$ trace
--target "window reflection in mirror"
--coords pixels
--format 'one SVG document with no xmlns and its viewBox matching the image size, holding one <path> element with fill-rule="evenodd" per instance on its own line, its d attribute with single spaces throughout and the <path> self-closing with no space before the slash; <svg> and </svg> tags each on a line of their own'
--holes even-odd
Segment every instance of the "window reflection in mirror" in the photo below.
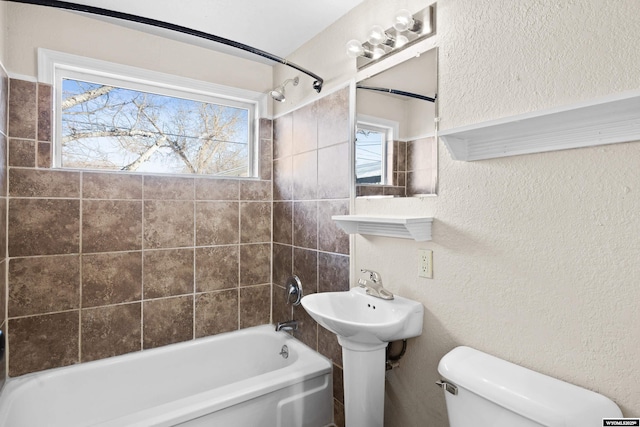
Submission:
<svg viewBox="0 0 640 427">
<path fill-rule="evenodd" d="M 384 161 L 393 144 L 393 129 L 382 124 L 373 124 L 362 121 L 358 121 L 356 130 L 355 155 L 356 163 L 355 167 L 357 184 L 388 184 L 389 180 L 386 173 L 387 169 L 387 161 Z"/>
<path fill-rule="evenodd" d="M 358 88 L 356 92 L 356 196 L 392 196 L 396 197 L 428 195 L 436 193 L 437 172 L 437 146 L 435 130 L 436 104 L 423 98 L 437 98 L 437 50 L 433 49 L 359 82 L 357 86 L 365 86 L 370 89 Z M 398 93 L 406 92 L 420 96 L 417 98 Z M 372 89 L 390 89 L 390 93 Z"/>
</svg>

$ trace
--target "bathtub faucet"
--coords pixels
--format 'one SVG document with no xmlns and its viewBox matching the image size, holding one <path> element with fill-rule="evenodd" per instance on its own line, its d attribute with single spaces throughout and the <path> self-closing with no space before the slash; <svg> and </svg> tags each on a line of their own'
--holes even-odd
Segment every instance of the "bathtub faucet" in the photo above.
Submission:
<svg viewBox="0 0 640 427">
<path fill-rule="evenodd" d="M 298 321 L 294 320 L 289 320 L 291 321 L 279 322 L 277 323 L 276 327 L 276 331 L 294 331 L 298 329 Z"/>
</svg>

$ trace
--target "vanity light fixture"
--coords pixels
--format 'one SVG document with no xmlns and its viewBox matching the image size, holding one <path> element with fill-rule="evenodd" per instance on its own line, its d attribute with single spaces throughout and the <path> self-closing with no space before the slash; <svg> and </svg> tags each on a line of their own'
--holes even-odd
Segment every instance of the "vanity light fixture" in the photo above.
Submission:
<svg viewBox="0 0 640 427">
<path fill-rule="evenodd" d="M 350 40 L 346 46 L 348 56 L 356 59 L 358 70 L 374 62 L 379 59 L 399 51 L 404 48 L 435 33 L 434 16 L 435 4 L 413 14 L 407 9 L 400 9 L 395 15 L 392 27 L 385 29 L 379 25 L 373 25 L 367 36 L 367 40 L 363 43 L 356 39 Z"/>
</svg>

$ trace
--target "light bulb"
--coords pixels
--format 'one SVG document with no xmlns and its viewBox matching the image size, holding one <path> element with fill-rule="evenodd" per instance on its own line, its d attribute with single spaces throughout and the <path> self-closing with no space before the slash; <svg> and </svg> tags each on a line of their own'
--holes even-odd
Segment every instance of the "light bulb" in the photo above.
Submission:
<svg viewBox="0 0 640 427">
<path fill-rule="evenodd" d="M 394 22 L 393 26 L 397 31 L 402 32 L 411 30 L 414 26 L 415 22 L 412 15 L 410 11 L 406 9 L 400 9 L 396 14 L 394 18 Z"/>
<path fill-rule="evenodd" d="M 347 51 L 347 55 L 352 58 L 356 58 L 360 56 L 364 56 L 366 52 L 365 53 L 365 49 L 358 40 L 353 39 L 348 42 L 346 46 Z"/>
<path fill-rule="evenodd" d="M 371 29 L 369 33 L 368 40 L 371 45 L 376 46 L 381 44 L 385 42 L 388 37 L 383 27 L 378 25 L 374 25 Z"/>
<path fill-rule="evenodd" d="M 396 48 L 400 48 L 406 45 L 409 41 L 407 37 L 401 34 L 400 34 L 396 36 L 396 39 L 394 47 Z"/>
<path fill-rule="evenodd" d="M 377 59 L 385 55 L 385 50 L 382 48 L 378 46 L 375 46 L 372 53 L 372 59 Z"/>
</svg>

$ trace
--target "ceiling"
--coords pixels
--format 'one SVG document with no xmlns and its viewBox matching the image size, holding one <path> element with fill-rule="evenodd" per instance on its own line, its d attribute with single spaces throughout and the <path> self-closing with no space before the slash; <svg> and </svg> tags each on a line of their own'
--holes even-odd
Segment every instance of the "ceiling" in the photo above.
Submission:
<svg viewBox="0 0 640 427">
<path fill-rule="evenodd" d="M 70 0 L 74 3 L 107 9 L 167 22 L 197 30 L 236 41 L 285 58 L 364 0 L 173 0 Z M 182 35 L 172 31 L 153 28 L 145 25 L 114 19 L 105 19 L 111 22 L 140 30 L 255 60 L 261 60 L 257 56 L 202 39 Z"/>
</svg>

